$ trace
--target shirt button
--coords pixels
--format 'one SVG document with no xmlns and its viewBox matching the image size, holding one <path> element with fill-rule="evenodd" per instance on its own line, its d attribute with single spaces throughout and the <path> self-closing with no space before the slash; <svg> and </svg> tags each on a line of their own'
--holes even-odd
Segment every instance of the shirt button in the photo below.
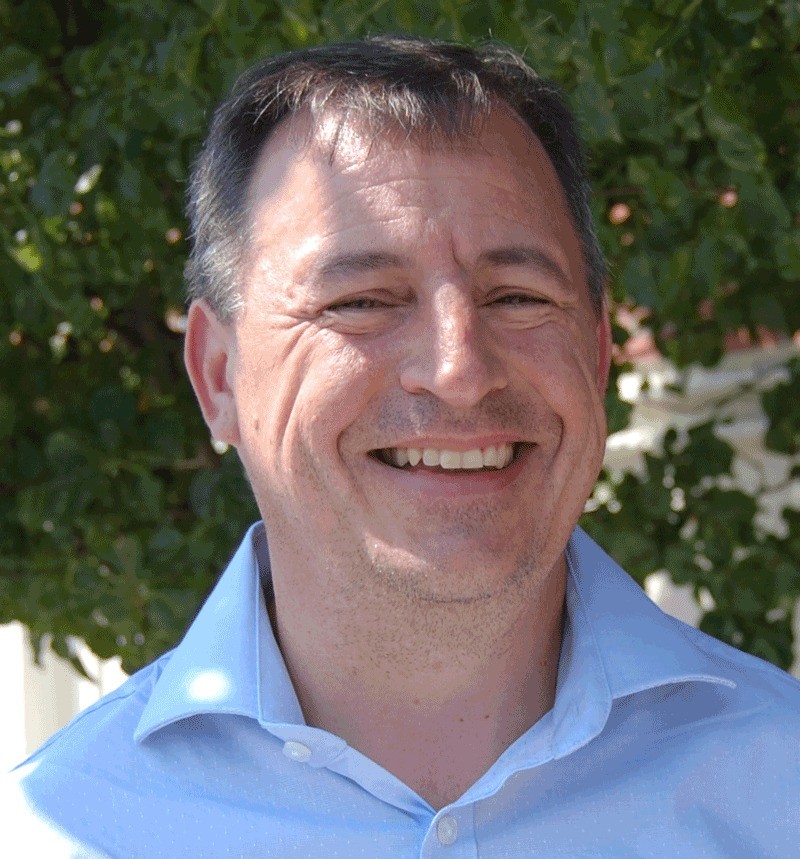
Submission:
<svg viewBox="0 0 800 859">
<path fill-rule="evenodd" d="M 437 826 L 437 837 L 440 843 L 445 846 L 453 844 L 457 840 L 458 830 L 457 821 L 452 816 L 446 815 L 439 819 Z"/>
<path fill-rule="evenodd" d="M 303 744 L 295 741 L 286 741 L 283 747 L 283 752 L 285 756 L 294 761 L 299 762 L 306 762 L 311 759 L 312 754 L 311 750 Z"/>
</svg>

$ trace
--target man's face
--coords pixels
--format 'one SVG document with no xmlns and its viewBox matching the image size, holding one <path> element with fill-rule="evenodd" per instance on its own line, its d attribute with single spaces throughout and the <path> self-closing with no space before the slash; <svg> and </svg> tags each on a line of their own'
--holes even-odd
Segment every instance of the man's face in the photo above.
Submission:
<svg viewBox="0 0 800 859">
<path fill-rule="evenodd" d="M 244 279 L 244 310 L 225 332 L 230 405 L 226 420 L 211 430 L 237 447 L 267 525 L 272 550 L 355 577 L 372 576 L 371 586 L 403 592 L 422 600 L 466 602 L 496 594 L 538 569 L 540 577 L 556 565 L 601 466 L 606 430 L 603 402 L 610 344 L 606 316 L 596 317 L 588 293 L 581 251 L 556 174 L 539 142 L 510 111 L 496 110 L 481 135 L 466 146 L 427 152 L 409 142 L 375 141 L 346 127 L 333 154 L 324 124 L 311 144 L 295 132 L 305 119 L 294 119 L 269 141 L 254 173 L 248 196 L 253 236 Z"/>
</svg>

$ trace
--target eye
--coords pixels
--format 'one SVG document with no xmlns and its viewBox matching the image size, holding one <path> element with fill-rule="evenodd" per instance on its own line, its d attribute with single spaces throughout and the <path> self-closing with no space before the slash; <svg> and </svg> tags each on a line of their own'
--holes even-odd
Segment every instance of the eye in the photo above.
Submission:
<svg viewBox="0 0 800 859">
<path fill-rule="evenodd" d="M 506 305 L 539 304 L 545 304 L 549 303 L 547 299 L 528 293 L 511 293 L 494 299 L 492 303 Z"/>
<path fill-rule="evenodd" d="M 334 304 L 328 307 L 327 310 L 335 312 L 353 310 L 357 311 L 364 310 L 384 309 L 390 306 L 385 303 L 373 298 L 356 298 Z"/>
</svg>

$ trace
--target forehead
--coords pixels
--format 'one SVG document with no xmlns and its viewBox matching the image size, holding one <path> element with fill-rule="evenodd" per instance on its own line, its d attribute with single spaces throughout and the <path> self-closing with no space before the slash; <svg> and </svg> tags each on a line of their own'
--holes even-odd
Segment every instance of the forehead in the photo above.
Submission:
<svg viewBox="0 0 800 859">
<path fill-rule="evenodd" d="M 470 115 L 459 123 L 459 130 L 452 134 L 440 131 L 434 122 L 413 130 L 402 128 L 388 120 L 378 124 L 332 108 L 316 114 L 307 109 L 283 120 L 263 146 L 254 165 L 248 185 L 247 204 L 251 206 L 264 196 L 285 188 L 290 179 L 296 179 L 301 165 L 308 179 L 312 175 L 319 181 L 331 181 L 369 172 L 373 181 L 392 180 L 404 170 L 408 161 L 419 160 L 419 156 L 445 158 L 457 169 L 475 161 L 493 162 L 507 168 L 503 172 L 518 174 L 521 181 L 528 181 L 532 172 L 539 187 L 530 193 L 541 193 L 542 187 L 565 203 L 563 189 L 550 159 L 537 137 L 518 115 L 507 105 L 499 103 L 484 116 Z"/>
<path fill-rule="evenodd" d="M 496 107 L 470 133 L 453 139 L 406 136 L 394 128 L 381 135 L 333 112 L 316 119 L 308 113 L 295 116 L 277 129 L 260 154 L 249 187 L 250 261 L 271 266 L 291 265 L 321 249 L 365 250 L 351 245 L 378 244 L 420 250 L 432 235 L 448 242 L 460 263 L 495 247 L 523 244 L 542 245 L 576 280 L 582 280 L 582 257 L 562 187 L 550 160 L 538 139 L 510 108 Z"/>
</svg>

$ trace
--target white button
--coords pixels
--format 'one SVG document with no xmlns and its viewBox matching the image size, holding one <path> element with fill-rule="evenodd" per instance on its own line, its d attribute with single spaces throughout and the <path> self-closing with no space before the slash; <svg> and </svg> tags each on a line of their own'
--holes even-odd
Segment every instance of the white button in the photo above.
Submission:
<svg viewBox="0 0 800 859">
<path fill-rule="evenodd" d="M 312 754 L 311 750 L 303 744 L 293 741 L 286 741 L 283 747 L 283 753 L 290 759 L 297 762 L 306 762 L 311 758 Z"/>
<path fill-rule="evenodd" d="M 437 838 L 442 845 L 451 845 L 456 841 L 458 833 L 457 821 L 451 816 L 446 815 L 440 818 L 437 824 Z"/>
</svg>

